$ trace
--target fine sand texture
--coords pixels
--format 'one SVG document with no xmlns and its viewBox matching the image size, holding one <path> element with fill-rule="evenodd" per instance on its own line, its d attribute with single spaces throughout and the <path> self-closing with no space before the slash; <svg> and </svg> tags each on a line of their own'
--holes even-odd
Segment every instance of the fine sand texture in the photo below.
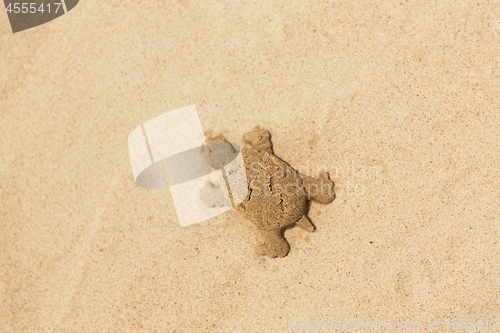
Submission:
<svg viewBox="0 0 500 333">
<path fill-rule="evenodd" d="M 0 332 L 265 332 L 334 331 L 343 322 L 421 322 L 423 327 L 412 331 L 447 331 L 442 324 L 461 319 L 488 322 L 500 317 L 500 176 L 500 5 L 495 1 L 310 1 L 300 0 L 280 1 L 108 1 L 82 0 L 73 10 L 49 23 L 13 35 L 2 2 L 0 15 Z M 243 146 L 242 135 L 259 125 L 271 132 L 274 154 L 307 176 L 315 177 L 325 168 L 334 182 L 337 198 L 328 206 L 313 202 L 308 213 L 316 228 L 312 234 L 296 226 L 284 233 L 292 248 L 285 258 L 262 257 L 254 250 L 263 240 L 256 226 L 234 209 L 196 225 L 180 228 L 170 190 L 147 190 L 135 185 L 126 139 L 135 128 L 158 115 L 195 103 L 204 130 L 223 134 L 229 141 Z M 322 321 L 329 329 L 305 330 L 307 323 Z M 438 321 L 438 330 L 429 330 L 429 323 Z M 371 331 L 362 325 L 357 331 Z"/>
</svg>

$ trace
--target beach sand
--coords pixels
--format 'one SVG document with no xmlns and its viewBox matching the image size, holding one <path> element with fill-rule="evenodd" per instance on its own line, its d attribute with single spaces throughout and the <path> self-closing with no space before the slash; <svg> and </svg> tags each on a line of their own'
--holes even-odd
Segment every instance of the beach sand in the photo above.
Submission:
<svg viewBox="0 0 500 333">
<path fill-rule="evenodd" d="M 13 35 L 2 4 L 0 8 L 0 299 L 0 332 L 290 332 L 301 323 L 324 321 L 333 332 L 339 323 L 357 320 L 388 323 L 420 322 L 427 331 L 431 322 L 439 321 L 439 332 L 447 319 L 490 320 L 499 318 L 500 263 L 499 174 L 500 5 L 490 1 L 401 2 L 397 1 L 266 1 L 224 2 L 183 0 L 168 2 L 85 0 L 57 20 Z M 336 185 L 337 199 L 329 205 L 312 204 L 309 214 L 317 229 L 313 234 L 297 227 L 286 232 L 292 250 L 283 260 L 258 256 L 254 248 L 263 241 L 255 226 L 234 210 L 192 226 L 180 228 L 169 190 L 146 190 L 134 184 L 126 138 L 136 127 L 161 114 L 195 103 L 204 129 L 223 134 L 231 143 L 242 144 L 241 135 L 259 125 L 271 131 L 275 154 L 305 174 L 315 177 L 321 168 L 328 170 Z"/>
</svg>

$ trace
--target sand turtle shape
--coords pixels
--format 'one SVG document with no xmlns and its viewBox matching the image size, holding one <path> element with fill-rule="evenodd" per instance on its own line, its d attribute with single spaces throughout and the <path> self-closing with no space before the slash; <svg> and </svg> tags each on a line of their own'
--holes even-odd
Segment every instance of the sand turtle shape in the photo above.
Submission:
<svg viewBox="0 0 500 333">
<path fill-rule="evenodd" d="M 329 204 L 335 199 L 334 184 L 329 178 L 328 173 L 322 172 L 318 179 L 307 177 L 302 175 L 281 159 L 274 155 L 272 147 L 270 132 L 257 127 L 252 131 L 243 135 L 243 141 L 250 146 L 241 150 L 244 159 L 248 188 L 248 193 L 245 199 L 235 208 L 240 212 L 260 230 L 265 242 L 258 247 L 259 254 L 268 256 L 273 258 L 286 256 L 290 250 L 290 246 L 284 236 L 284 230 L 297 225 L 310 232 L 315 230 L 314 226 L 306 215 L 311 200 L 324 204 Z M 209 143 L 216 142 L 228 142 L 221 134 L 208 139 Z"/>
</svg>

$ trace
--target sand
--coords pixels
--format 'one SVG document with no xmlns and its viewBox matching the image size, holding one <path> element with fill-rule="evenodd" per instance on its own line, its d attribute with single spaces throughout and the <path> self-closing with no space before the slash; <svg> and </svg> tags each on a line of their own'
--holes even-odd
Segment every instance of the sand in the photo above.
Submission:
<svg viewBox="0 0 500 333">
<path fill-rule="evenodd" d="M 146 2 L 85 0 L 57 20 L 13 35 L 2 4 L 0 10 L 0 332 L 290 332 L 311 322 L 323 320 L 335 331 L 334 323 L 358 320 L 377 322 L 421 322 L 428 329 L 429 322 L 439 321 L 439 332 L 446 319 L 492 320 L 499 317 L 500 259 L 498 158 L 500 149 L 499 104 L 500 5 L 492 1 L 456 2 L 344 1 Z M 253 250 L 262 239 L 256 227 L 233 210 L 186 229 L 179 226 L 169 190 L 145 190 L 134 183 L 127 147 L 127 136 L 140 124 L 166 112 L 195 103 L 204 129 L 223 134 L 230 141 L 242 146 L 241 136 L 259 124 L 272 131 L 274 154 L 311 177 L 326 168 L 336 185 L 337 199 L 329 205 L 312 204 L 309 215 L 318 230 L 311 234 L 297 227 L 286 232 L 292 250 L 283 260 L 257 256 Z"/>
</svg>

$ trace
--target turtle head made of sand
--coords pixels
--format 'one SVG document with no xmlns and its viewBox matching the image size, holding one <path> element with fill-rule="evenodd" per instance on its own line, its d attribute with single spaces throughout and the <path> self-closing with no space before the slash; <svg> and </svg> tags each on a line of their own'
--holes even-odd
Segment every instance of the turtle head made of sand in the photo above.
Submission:
<svg viewBox="0 0 500 333">
<path fill-rule="evenodd" d="M 254 224 L 261 232 L 265 242 L 258 247 L 259 254 L 268 256 L 273 258 L 286 256 L 290 250 L 290 246 L 284 236 L 284 231 L 296 225 L 310 232 L 316 230 L 306 214 L 311 200 L 324 204 L 330 204 L 335 198 L 334 185 L 326 172 L 321 173 L 319 179 L 303 176 L 281 159 L 274 155 L 272 147 L 271 136 L 269 132 L 259 127 L 255 127 L 253 131 L 243 135 L 243 140 L 249 147 L 241 150 L 245 166 L 247 180 L 248 192 L 244 200 L 239 204 L 235 208 Z M 221 134 L 208 139 L 210 147 L 215 142 L 228 142 Z M 232 152 L 217 152 L 230 156 Z"/>
</svg>

